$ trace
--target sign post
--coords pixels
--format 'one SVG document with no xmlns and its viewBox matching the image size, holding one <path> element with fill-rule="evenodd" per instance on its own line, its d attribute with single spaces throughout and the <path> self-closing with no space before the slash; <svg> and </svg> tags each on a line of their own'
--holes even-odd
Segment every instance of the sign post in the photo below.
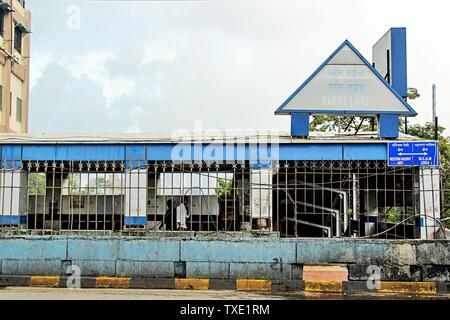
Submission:
<svg viewBox="0 0 450 320">
<path fill-rule="evenodd" d="M 388 142 L 388 153 L 387 157 L 388 161 L 388 166 L 439 166 L 439 159 L 438 142 L 434 141 L 422 141 L 418 142 Z"/>
</svg>

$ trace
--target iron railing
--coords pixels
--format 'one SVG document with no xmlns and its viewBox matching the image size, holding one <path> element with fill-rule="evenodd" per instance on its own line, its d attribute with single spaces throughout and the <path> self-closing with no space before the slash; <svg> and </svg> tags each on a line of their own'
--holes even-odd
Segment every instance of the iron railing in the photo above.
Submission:
<svg viewBox="0 0 450 320">
<path fill-rule="evenodd" d="M 269 166 L 243 162 L 220 164 L 209 162 L 198 163 L 121 161 L 59 161 L 51 162 L 3 161 L 0 170 L 0 234 L 13 233 L 38 234 L 140 234 L 160 236 L 201 235 L 226 235 L 237 236 L 244 233 L 259 235 L 276 235 L 287 238 L 304 237 L 356 237 L 386 238 L 390 239 L 433 238 L 442 230 L 440 220 L 445 217 L 448 206 L 441 168 L 425 167 L 388 167 L 385 161 L 278 161 Z"/>
</svg>

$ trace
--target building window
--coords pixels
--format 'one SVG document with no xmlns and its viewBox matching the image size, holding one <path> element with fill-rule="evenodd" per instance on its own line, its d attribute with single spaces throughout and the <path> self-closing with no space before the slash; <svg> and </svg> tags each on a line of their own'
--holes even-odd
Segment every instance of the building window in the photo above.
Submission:
<svg viewBox="0 0 450 320">
<path fill-rule="evenodd" d="M 23 32 L 20 28 L 16 27 L 15 29 L 14 38 L 14 46 L 15 50 L 17 50 L 20 54 L 22 51 L 22 44 Z"/>
<path fill-rule="evenodd" d="M 17 122 L 21 123 L 22 121 L 22 100 L 19 98 L 17 98 L 16 113 L 16 118 Z"/>
<path fill-rule="evenodd" d="M 4 34 L 4 20 L 5 14 L 3 10 L 0 10 L 0 36 L 3 36 Z"/>
</svg>

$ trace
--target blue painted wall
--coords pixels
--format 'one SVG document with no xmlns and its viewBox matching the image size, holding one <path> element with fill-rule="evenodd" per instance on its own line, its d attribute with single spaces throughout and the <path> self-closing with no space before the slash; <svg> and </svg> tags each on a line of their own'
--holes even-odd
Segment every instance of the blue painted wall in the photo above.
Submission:
<svg viewBox="0 0 450 320">
<path fill-rule="evenodd" d="M 0 275 L 65 275 L 67 266 L 74 264 L 81 268 L 82 276 L 124 276 L 170 278 L 175 277 L 175 263 L 184 263 L 186 267 L 186 277 L 227 279 L 242 278 L 285 279 L 300 279 L 301 275 L 299 268 L 304 264 L 315 264 L 338 263 L 353 265 L 372 265 L 412 266 L 421 265 L 450 266 L 450 241 L 390 240 L 336 239 L 260 239 L 256 238 L 238 239 L 192 239 L 170 238 L 165 239 L 122 237 L 124 238 L 101 237 L 26 236 L 22 237 L 0 239 Z"/>
<path fill-rule="evenodd" d="M 139 162 L 152 161 L 170 161 L 174 155 L 179 156 L 178 160 L 192 161 L 205 160 L 212 161 L 216 160 L 239 161 L 246 160 L 258 162 L 277 160 L 386 160 L 386 143 L 296 143 L 294 144 L 266 145 L 246 144 L 229 146 L 221 144 L 203 145 L 179 145 L 173 144 L 129 145 L 122 144 L 112 145 L 0 145 L 1 159 L 5 161 L 16 161 L 16 167 L 20 161 L 43 161 L 64 160 L 83 161 L 87 160 L 96 161 L 125 161 L 127 166 L 137 166 Z"/>
</svg>

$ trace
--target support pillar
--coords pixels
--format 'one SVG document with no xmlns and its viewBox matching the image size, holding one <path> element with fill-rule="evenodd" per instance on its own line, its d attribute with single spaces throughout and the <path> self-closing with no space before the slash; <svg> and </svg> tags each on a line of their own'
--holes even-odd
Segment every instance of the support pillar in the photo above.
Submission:
<svg viewBox="0 0 450 320">
<path fill-rule="evenodd" d="M 147 221 L 147 186 L 148 180 L 147 169 L 137 168 L 139 169 L 127 169 L 125 185 L 126 186 L 125 197 L 125 212 L 124 223 L 126 227 L 134 227 L 145 226 Z"/>
<path fill-rule="evenodd" d="M 378 126 L 379 134 L 380 138 L 390 139 L 394 139 L 398 138 L 399 134 L 399 115 L 397 114 L 380 114 L 378 120 Z"/>
<path fill-rule="evenodd" d="M 2 169 L 0 175 L 0 225 L 7 226 L 19 226 L 27 223 L 26 217 L 27 193 L 28 172 L 21 170 Z"/>
<path fill-rule="evenodd" d="M 309 135 L 309 114 L 304 112 L 295 112 L 291 114 L 291 136 L 294 137 L 308 137 Z"/>
<path fill-rule="evenodd" d="M 437 168 L 431 168 L 421 167 L 419 173 L 419 183 L 420 187 L 419 191 L 420 213 L 420 217 L 418 220 L 418 225 L 420 232 L 420 239 L 435 239 L 435 234 L 438 230 L 440 226 L 439 222 L 440 218 L 440 170 Z"/>
<path fill-rule="evenodd" d="M 266 231 L 272 231 L 272 185 L 273 169 L 270 167 L 255 167 L 250 170 L 250 201 L 252 222 L 256 222 L 257 230 Z"/>
</svg>

